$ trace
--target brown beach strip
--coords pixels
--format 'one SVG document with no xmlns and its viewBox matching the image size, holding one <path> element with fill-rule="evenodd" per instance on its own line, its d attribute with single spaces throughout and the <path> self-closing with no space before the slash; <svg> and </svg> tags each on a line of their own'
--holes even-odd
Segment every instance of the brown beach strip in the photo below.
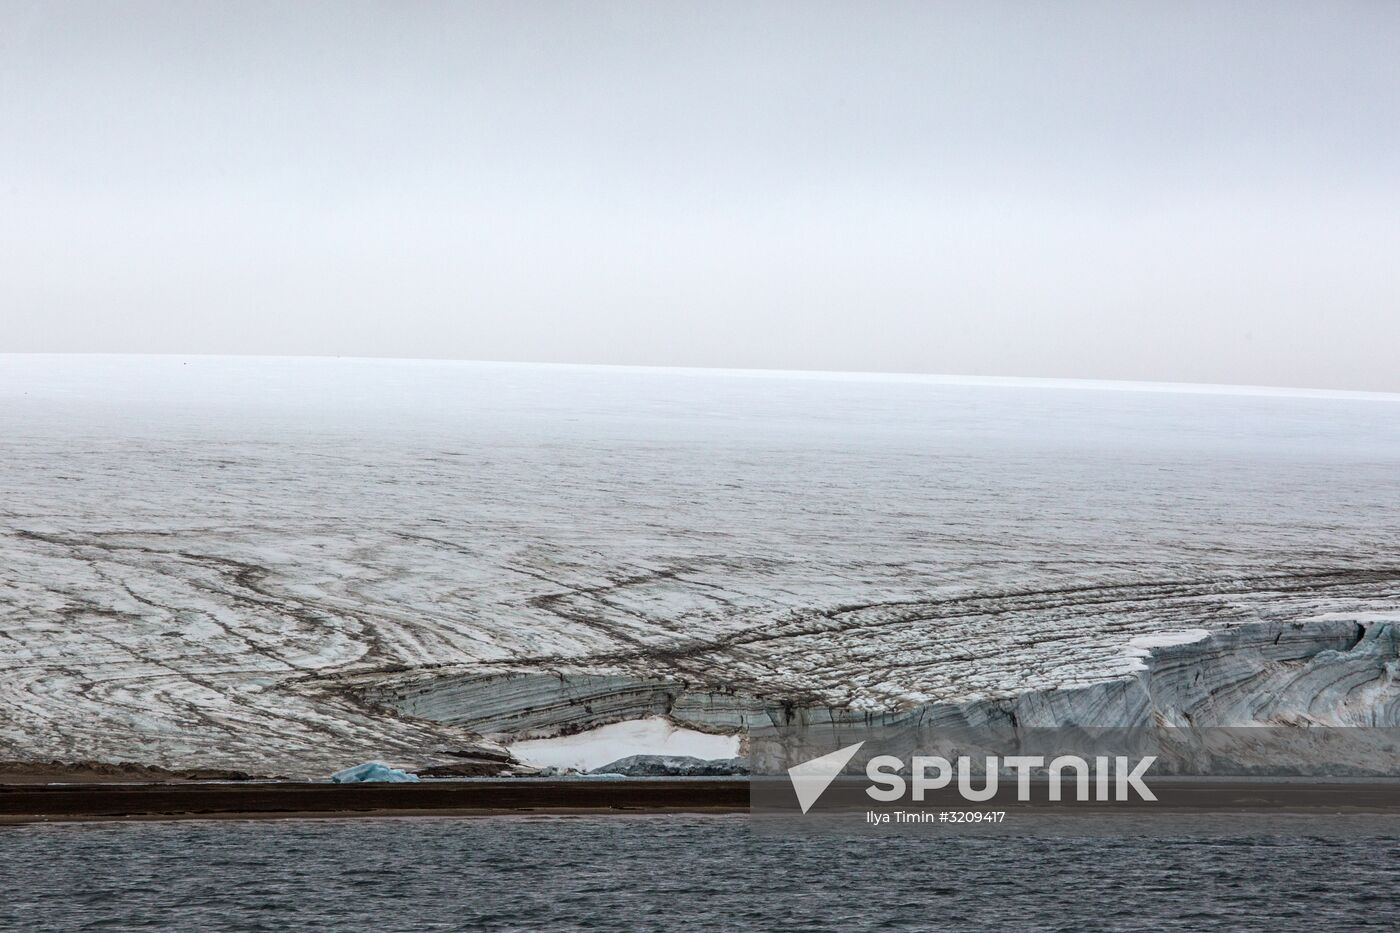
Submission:
<svg viewBox="0 0 1400 933">
<path fill-rule="evenodd" d="M 1051 802 L 1044 783 L 1033 782 L 1029 801 L 1018 801 L 1016 784 L 1002 780 L 991 800 L 976 803 L 965 801 L 953 786 L 928 791 L 922 804 L 904 799 L 890 804 L 875 804 L 866 793 L 866 781 L 844 778 L 836 780 L 820 799 L 820 808 L 827 811 L 861 811 L 875 809 L 986 811 L 1065 813 L 1256 812 L 1303 813 L 1323 811 L 1400 814 L 1400 782 L 1392 780 L 1322 781 L 1291 779 L 1240 780 L 1163 777 L 1148 780 L 1157 800 L 1148 801 L 1134 795 L 1124 800 L 1074 800 L 1073 790 L 1066 788 L 1063 801 Z M 757 781 L 754 805 L 774 811 L 797 810 L 797 802 L 786 786 Z"/>
<path fill-rule="evenodd" d="M 739 813 L 749 810 L 751 782 L 740 779 L 563 780 L 512 778 L 394 784 L 337 784 L 266 781 L 231 783 L 0 784 L 0 824 L 55 821 L 296 818 L 375 816 L 461 816 L 515 814 Z M 1014 788 L 1002 788 L 992 800 L 975 804 L 963 800 L 950 788 L 930 792 L 922 805 L 901 804 L 905 809 L 996 810 L 1048 813 L 1318 812 L 1400 814 L 1400 784 L 1389 782 L 1324 783 L 1158 779 L 1152 782 L 1158 801 L 1050 803 L 1038 791 L 1029 803 L 1016 802 Z M 823 812 L 861 811 L 874 806 L 864 792 L 864 782 L 837 781 L 820 801 Z M 797 811 L 786 778 L 759 779 L 762 805 L 769 814 Z"/>
<path fill-rule="evenodd" d="M 749 783 L 745 780 L 574 780 L 505 779 L 473 781 L 439 781 L 397 784 L 337 784 L 296 782 L 0 785 L 0 823 L 85 820 L 383 816 L 542 813 L 731 812 L 749 809 Z"/>
</svg>

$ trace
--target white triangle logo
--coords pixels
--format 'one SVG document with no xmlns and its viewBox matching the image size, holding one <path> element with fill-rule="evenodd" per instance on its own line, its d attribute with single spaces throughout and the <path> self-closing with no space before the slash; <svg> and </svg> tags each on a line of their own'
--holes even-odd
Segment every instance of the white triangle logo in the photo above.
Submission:
<svg viewBox="0 0 1400 933">
<path fill-rule="evenodd" d="M 791 780 L 803 814 L 807 813 L 831 783 L 844 769 L 851 759 L 864 743 L 863 741 L 822 756 L 806 761 L 787 770 Z"/>
</svg>

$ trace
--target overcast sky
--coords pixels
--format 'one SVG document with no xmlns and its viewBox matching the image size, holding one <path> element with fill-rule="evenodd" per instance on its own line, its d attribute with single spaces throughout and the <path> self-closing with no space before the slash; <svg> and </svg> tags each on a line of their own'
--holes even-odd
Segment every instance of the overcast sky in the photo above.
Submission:
<svg viewBox="0 0 1400 933">
<path fill-rule="evenodd" d="M 0 350 L 324 354 L 1146 379 L 1400 390 L 1400 2 L 804 3 L 65 3 L 0 3 Z"/>
</svg>

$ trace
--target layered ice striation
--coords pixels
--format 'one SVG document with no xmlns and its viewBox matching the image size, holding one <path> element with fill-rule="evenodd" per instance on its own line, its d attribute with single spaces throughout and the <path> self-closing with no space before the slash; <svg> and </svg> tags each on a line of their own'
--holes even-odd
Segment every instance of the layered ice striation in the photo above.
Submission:
<svg viewBox="0 0 1400 933">
<path fill-rule="evenodd" d="M 170 767 L 232 767 L 264 773 L 317 776 L 351 761 L 380 757 L 425 766 L 500 762 L 500 741 L 658 715 L 703 731 L 735 731 L 778 718 L 841 721 L 905 716 L 996 717 L 1031 722 L 1396 723 L 1394 630 L 1400 615 L 1400 399 L 1389 397 L 849 376 L 355 360 L 0 356 L 0 759 L 137 761 Z"/>
</svg>

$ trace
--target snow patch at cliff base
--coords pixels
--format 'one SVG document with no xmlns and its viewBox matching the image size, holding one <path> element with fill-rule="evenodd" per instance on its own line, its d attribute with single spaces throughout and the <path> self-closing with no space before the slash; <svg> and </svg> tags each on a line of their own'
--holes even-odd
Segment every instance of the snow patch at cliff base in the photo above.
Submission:
<svg viewBox="0 0 1400 933">
<path fill-rule="evenodd" d="M 735 758 L 740 754 L 741 738 L 737 735 L 715 735 L 679 727 L 661 717 L 650 717 L 643 719 L 616 723 L 569 735 L 543 739 L 526 739 L 509 745 L 509 749 L 519 762 L 530 767 L 580 771 L 590 771 L 620 759 L 643 755 L 689 757 L 705 760 Z"/>
</svg>

